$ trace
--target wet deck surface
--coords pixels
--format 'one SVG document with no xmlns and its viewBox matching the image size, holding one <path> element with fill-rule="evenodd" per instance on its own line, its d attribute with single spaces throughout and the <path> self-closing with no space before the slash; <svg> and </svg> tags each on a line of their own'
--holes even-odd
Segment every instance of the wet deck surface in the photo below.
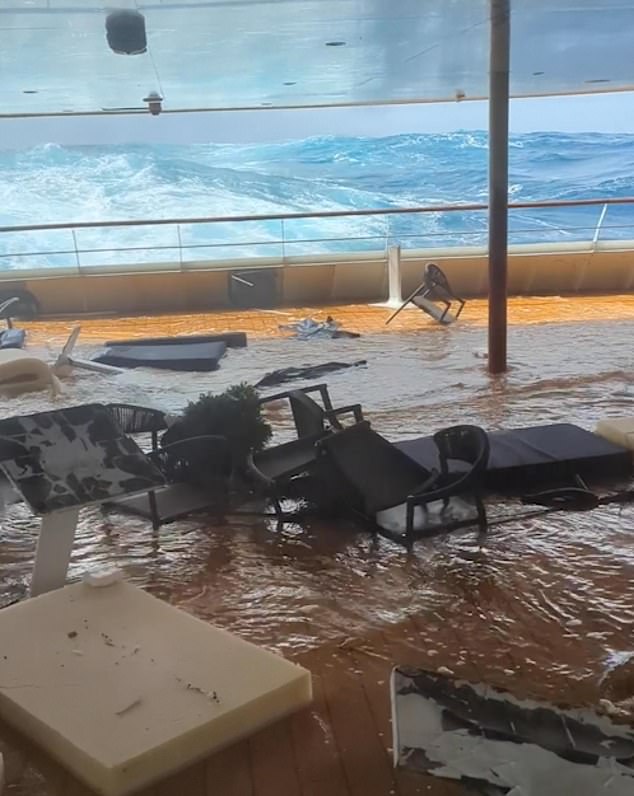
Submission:
<svg viewBox="0 0 634 796">
<path fill-rule="evenodd" d="M 412 554 L 348 526 L 288 525 L 280 532 L 264 518 L 232 519 L 222 526 L 200 517 L 166 526 L 156 535 L 145 521 L 87 511 L 81 522 L 70 575 L 90 566 L 116 561 L 129 579 L 186 610 L 299 661 L 314 673 L 315 706 L 149 791 L 145 796 L 237 796 L 450 795 L 467 793 L 462 786 L 391 769 L 388 681 L 394 663 L 446 668 L 466 677 L 506 686 L 515 693 L 574 703 L 596 703 L 601 679 L 619 656 L 634 651 L 634 508 L 613 506 L 587 513 L 521 520 L 492 530 L 482 546 L 469 531 L 419 543 Z M 471 301 L 459 326 L 442 330 L 416 311 L 404 312 L 385 335 L 382 325 L 388 310 L 360 307 L 239 314 L 84 322 L 82 355 L 91 354 L 96 342 L 109 338 L 233 329 L 250 331 L 254 342 L 244 351 L 230 353 L 217 374 L 161 379 L 148 371 L 131 372 L 110 381 L 86 373 L 67 384 L 62 404 L 91 400 L 125 400 L 176 409 L 206 389 L 216 389 L 278 367 L 313 361 L 368 359 L 368 369 L 332 375 L 328 381 L 337 404 L 361 400 L 375 428 L 392 438 L 417 436 L 453 422 L 477 422 L 490 429 L 564 420 L 592 429 L 600 417 L 633 413 L 634 296 L 596 299 L 528 299 L 511 302 L 511 371 L 503 379 L 490 379 L 485 373 L 485 305 Z M 13 506 L 4 519 L 0 533 L 0 604 L 25 595 L 37 525 L 23 506 Z M 360 340 L 307 343 L 279 339 L 278 324 L 306 316 L 325 317 L 326 311 L 363 336 Z M 9 793 L 15 796 L 78 796 L 88 792 L 38 755 Z M 31 345 L 56 351 L 70 324 L 66 321 L 31 325 Z M 40 395 L 2 404 L 4 416 L 43 408 L 47 400 Z M 290 429 L 287 414 L 274 416 L 282 434 Z M 513 505 L 495 504 L 494 514 L 517 510 Z"/>
</svg>

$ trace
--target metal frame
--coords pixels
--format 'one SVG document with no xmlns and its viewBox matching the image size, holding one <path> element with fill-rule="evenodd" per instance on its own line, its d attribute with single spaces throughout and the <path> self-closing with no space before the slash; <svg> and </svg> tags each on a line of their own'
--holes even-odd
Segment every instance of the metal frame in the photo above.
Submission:
<svg viewBox="0 0 634 796">
<path fill-rule="evenodd" d="M 207 223 L 228 223 L 304 219 L 402 215 L 426 213 L 482 211 L 488 209 L 489 203 L 455 203 L 394 208 L 367 208 L 359 209 L 244 215 L 176 217 L 152 219 L 128 219 L 113 221 L 57 222 L 52 223 L 11 225 L 0 226 L 0 233 L 73 229 L 151 226 L 192 225 Z M 569 200 L 547 200 L 516 202 L 508 202 L 508 209 L 558 208 L 587 206 L 634 205 L 634 196 L 627 197 L 609 197 Z"/>
<path fill-rule="evenodd" d="M 510 95 L 509 86 L 511 17 L 510 0 L 490 0 L 490 46 L 489 121 L 489 238 L 488 370 L 493 375 L 507 370 L 507 298 L 508 248 L 508 184 L 509 180 L 508 151 Z"/>
</svg>

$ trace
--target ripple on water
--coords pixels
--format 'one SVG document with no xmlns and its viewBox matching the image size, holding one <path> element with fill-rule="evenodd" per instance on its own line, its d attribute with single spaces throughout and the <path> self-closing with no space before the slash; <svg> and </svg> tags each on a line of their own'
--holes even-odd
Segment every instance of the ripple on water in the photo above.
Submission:
<svg viewBox="0 0 634 796">
<path fill-rule="evenodd" d="M 190 612 L 273 649 L 296 652 L 336 638 L 359 635 L 422 611 L 421 633 L 439 648 L 433 629 L 443 625 L 459 629 L 483 618 L 500 646 L 545 650 L 536 666 L 548 666 L 547 653 L 555 638 L 575 644 L 583 638 L 583 659 L 564 652 L 551 661 L 553 673 L 585 678 L 594 666 L 603 667 L 610 651 L 623 649 L 623 635 L 634 629 L 634 524 L 631 510 L 608 507 L 589 513 L 536 518 L 493 529 L 482 547 L 468 531 L 417 544 L 414 554 L 344 524 L 292 526 L 279 530 L 266 518 L 234 518 L 222 525 L 194 520 L 173 523 L 154 534 L 146 522 L 90 510 L 82 514 L 70 575 L 75 577 L 85 568 L 116 561 L 129 579 Z M 309 343 L 277 339 L 256 340 L 247 349 L 231 351 L 215 374 L 169 374 L 133 371 L 108 379 L 84 373 L 74 379 L 57 405 L 102 400 L 156 405 L 176 412 L 202 392 L 221 389 L 239 380 L 255 381 L 270 369 L 319 361 L 368 359 L 368 367 L 333 374 L 328 380 L 333 397 L 338 404 L 361 402 L 373 425 L 392 439 L 417 436 L 456 422 L 474 422 L 491 429 L 570 420 L 591 429 L 600 415 L 631 413 L 632 321 L 609 324 L 542 324 L 510 329 L 511 370 L 504 378 L 490 379 L 476 354 L 485 347 L 485 330 L 464 324 L 449 333 L 368 335 L 358 340 Z M 0 531 L 1 601 L 23 597 L 33 557 L 38 523 L 21 504 L 8 508 Z M 49 405 L 39 394 L 3 403 L 3 416 L 39 410 Z M 282 435 L 290 430 L 289 415 L 275 411 Z M 84 344 L 77 355 L 89 356 L 96 349 Z"/>
</svg>

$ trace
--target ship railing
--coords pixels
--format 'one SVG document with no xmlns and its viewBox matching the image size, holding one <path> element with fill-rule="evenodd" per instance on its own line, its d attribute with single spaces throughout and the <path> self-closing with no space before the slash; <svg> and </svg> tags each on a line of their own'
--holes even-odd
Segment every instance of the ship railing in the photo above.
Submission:
<svg viewBox="0 0 634 796">
<path fill-rule="evenodd" d="M 423 206 L 332 210 L 214 216 L 22 224 L 0 227 L 0 272 L 23 270 L 51 273 L 51 269 L 82 272 L 133 267 L 136 271 L 169 269 L 234 268 L 243 262 L 253 266 L 283 265 L 323 259 L 356 259 L 386 257 L 391 247 L 399 246 L 406 257 L 408 251 L 462 248 L 482 249 L 487 243 L 486 203 L 437 204 Z M 509 241 L 512 246 L 539 244 L 559 250 L 568 244 L 572 250 L 592 252 L 621 240 L 624 248 L 634 248 L 634 197 L 512 202 L 509 206 Z"/>
</svg>

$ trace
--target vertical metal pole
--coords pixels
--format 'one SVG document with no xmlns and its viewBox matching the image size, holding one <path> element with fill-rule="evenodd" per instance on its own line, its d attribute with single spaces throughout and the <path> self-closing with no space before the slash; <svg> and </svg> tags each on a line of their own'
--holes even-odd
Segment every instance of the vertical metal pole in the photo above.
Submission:
<svg viewBox="0 0 634 796">
<path fill-rule="evenodd" d="M 507 261 L 508 239 L 508 154 L 509 98 L 510 32 L 510 0 L 490 0 L 491 23 L 490 28 L 489 144 L 489 354 L 488 361 L 490 373 L 501 373 L 507 369 Z"/>
<path fill-rule="evenodd" d="M 388 297 L 387 306 L 395 308 L 401 306 L 403 302 L 402 293 L 401 262 L 401 249 L 400 245 L 393 245 L 388 248 Z"/>
</svg>

